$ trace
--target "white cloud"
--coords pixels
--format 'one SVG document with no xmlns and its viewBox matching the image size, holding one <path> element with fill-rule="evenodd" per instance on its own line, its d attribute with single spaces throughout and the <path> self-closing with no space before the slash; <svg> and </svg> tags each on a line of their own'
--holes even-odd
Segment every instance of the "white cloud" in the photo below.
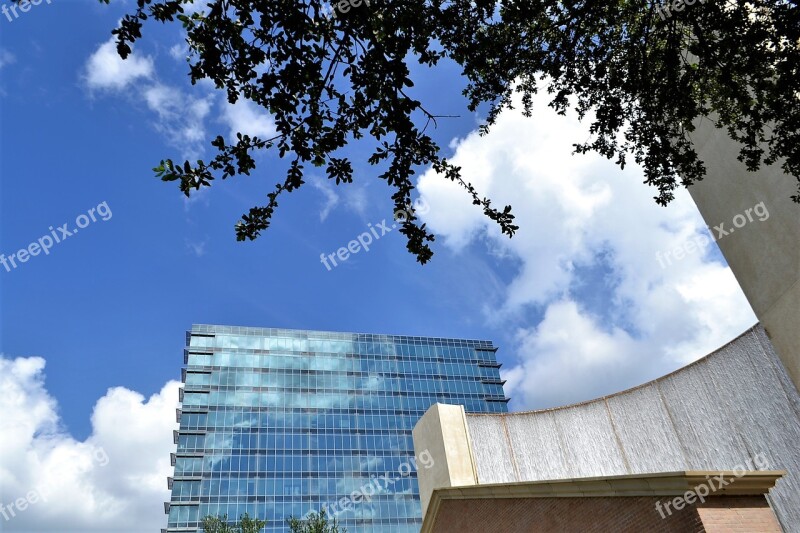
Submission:
<svg viewBox="0 0 800 533">
<path fill-rule="evenodd" d="M 341 204 L 348 210 L 362 217 L 366 215 L 369 199 L 365 186 L 359 186 L 354 183 L 350 183 L 337 186 L 333 181 L 315 176 L 310 179 L 311 185 L 322 194 L 324 201 L 319 213 L 321 223 L 327 219 L 331 212 Z"/>
<path fill-rule="evenodd" d="M 353 183 L 345 185 L 343 192 L 344 201 L 347 208 L 361 216 L 365 216 L 368 207 L 369 199 L 366 186 L 360 186 Z"/>
<path fill-rule="evenodd" d="M 240 133 L 258 137 L 262 139 L 270 138 L 275 136 L 277 132 L 275 128 L 275 124 L 271 116 L 259 110 L 257 105 L 250 101 L 241 97 L 235 104 L 231 104 L 226 101 L 223 104 L 223 110 L 221 119 L 230 129 L 229 139 L 232 141 L 236 139 L 236 133 Z"/>
<path fill-rule="evenodd" d="M 205 119 L 211 109 L 213 98 L 210 93 L 200 98 L 194 97 L 176 87 L 161 83 L 156 78 L 152 57 L 132 54 L 125 60 L 120 59 L 116 51 L 116 43 L 111 39 L 103 44 L 91 55 L 86 64 L 84 78 L 87 87 L 92 90 L 99 89 L 123 91 L 125 96 L 131 98 L 141 98 L 150 110 L 156 114 L 157 120 L 154 125 L 157 131 L 165 137 L 167 144 L 181 151 L 181 157 L 188 159 L 196 159 L 202 155 L 206 138 Z"/>
<path fill-rule="evenodd" d="M 100 46 L 89 58 L 86 65 L 85 79 L 88 86 L 92 89 L 122 90 L 140 78 L 151 78 L 153 74 L 153 60 L 147 56 L 138 56 L 134 54 L 129 55 L 126 60 L 122 60 L 117 53 L 115 40 L 111 38 Z"/>
<path fill-rule="evenodd" d="M 184 43 L 176 44 L 169 48 L 169 54 L 173 59 L 181 61 L 185 61 L 189 51 L 188 46 Z"/>
<path fill-rule="evenodd" d="M 320 221 L 325 221 L 330 213 L 339 203 L 339 197 L 333 186 L 329 181 L 316 177 L 310 181 L 314 188 L 321 192 L 325 200 L 325 202 L 319 213 Z"/>
<path fill-rule="evenodd" d="M 197 257 L 201 257 L 206 254 L 206 241 L 194 242 L 187 239 L 186 244 L 187 249 Z"/>
<path fill-rule="evenodd" d="M 176 429 L 175 410 L 178 405 L 178 382 L 171 381 L 148 399 L 133 391 L 119 387 L 110 389 L 96 404 L 92 416 L 92 434 L 84 441 L 75 440 L 61 427 L 55 399 L 48 394 L 44 382 L 45 359 L 37 357 L 7 359 L 0 357 L 0 432 L 3 436 L 0 446 L 0 503 L 5 514 L 0 520 L 4 531 L 57 531 L 61 532 L 156 531 L 167 523 L 162 504 L 170 498 L 165 478 L 172 473 L 168 454 L 173 451 L 172 430 Z M 21 510 L 15 505 L 19 498 L 28 499 Z"/>
<path fill-rule="evenodd" d="M 203 145 L 206 140 L 206 133 L 204 121 L 211 108 L 211 97 L 201 98 L 194 98 L 174 87 L 158 83 L 144 89 L 143 96 L 149 109 L 156 113 L 158 120 L 156 124 L 156 129 L 163 134 L 170 144 L 182 151 L 182 156 L 188 159 L 197 159 L 203 151 Z"/>
<path fill-rule="evenodd" d="M 576 302 L 568 300 L 555 301 L 548 307 L 543 320 L 534 328 L 520 330 L 518 337 L 518 348 L 522 358 L 521 362 L 504 373 L 504 379 L 509 380 L 505 388 L 526 399 L 546 398 L 549 406 L 567 404 L 576 400 L 576 391 L 580 391 L 584 397 L 595 397 L 607 392 L 607 385 L 623 380 L 640 379 L 643 372 L 636 367 L 637 343 L 625 330 L 615 327 L 610 331 L 602 330 L 595 318 L 581 312 Z M 564 386 L 568 378 L 570 385 Z"/>
<path fill-rule="evenodd" d="M 206 13 L 208 5 L 205 0 L 194 0 L 189 3 L 183 4 L 184 13 L 191 14 L 196 12 L 201 13 Z"/>
<path fill-rule="evenodd" d="M 504 373 L 513 408 L 543 407 L 584 400 L 639 384 L 708 353 L 757 321 L 730 270 L 711 253 L 712 245 L 661 268 L 655 253 L 670 250 L 705 232 L 704 224 L 688 193 L 682 190 L 669 208 L 658 207 L 652 198 L 654 191 L 643 184 L 642 169 L 630 164 L 623 172 L 610 161 L 595 155 L 571 155 L 572 145 L 588 138 L 587 127 L 572 116 L 559 117 L 539 98 L 532 118 L 525 118 L 519 110 L 505 111 L 487 136 L 472 134 L 457 142 L 452 163 L 461 167 L 465 177 L 499 206 L 512 204 L 520 230 L 510 241 L 476 208 L 469 208 L 466 193 L 430 170 L 420 178 L 419 190 L 431 208 L 422 218 L 457 253 L 473 242 L 481 242 L 513 271 L 513 278 L 485 309 L 486 321 L 514 332 L 517 344 L 502 351 L 516 355 Z"/>
<path fill-rule="evenodd" d="M 10 52 L 4 49 L 0 49 L 0 69 L 7 65 L 14 63 L 16 60 L 15 56 Z"/>
</svg>

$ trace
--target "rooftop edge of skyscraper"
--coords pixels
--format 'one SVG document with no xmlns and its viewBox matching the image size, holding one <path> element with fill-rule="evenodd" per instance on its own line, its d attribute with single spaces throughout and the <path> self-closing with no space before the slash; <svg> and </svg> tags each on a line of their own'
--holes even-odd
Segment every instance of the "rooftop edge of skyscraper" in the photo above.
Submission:
<svg viewBox="0 0 800 533">
<path fill-rule="evenodd" d="M 350 340 L 354 336 L 360 336 L 385 339 L 389 341 L 395 341 L 400 339 L 444 341 L 460 344 L 471 345 L 487 345 L 496 350 L 493 341 L 484 339 L 468 339 L 453 337 L 437 337 L 425 335 L 414 335 L 379 333 L 355 332 L 287 328 L 275 328 L 205 324 L 192 324 L 191 329 L 187 330 L 187 335 L 196 334 L 224 334 L 262 336 L 280 336 L 301 338 L 311 336 L 332 339 Z"/>
</svg>

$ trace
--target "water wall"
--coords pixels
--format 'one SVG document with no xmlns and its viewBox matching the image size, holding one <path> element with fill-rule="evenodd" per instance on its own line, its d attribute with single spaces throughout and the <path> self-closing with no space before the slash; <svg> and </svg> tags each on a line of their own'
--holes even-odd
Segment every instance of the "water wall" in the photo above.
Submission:
<svg viewBox="0 0 800 533">
<path fill-rule="evenodd" d="M 770 493 L 769 500 L 784 529 L 790 532 L 800 532 L 800 396 L 762 328 L 755 326 L 728 344 L 704 358 L 673 373 L 633 389 L 588 402 L 554 409 L 498 415 L 466 415 L 479 484 L 515 482 L 691 470 L 777 469 L 788 471 Z"/>
</svg>

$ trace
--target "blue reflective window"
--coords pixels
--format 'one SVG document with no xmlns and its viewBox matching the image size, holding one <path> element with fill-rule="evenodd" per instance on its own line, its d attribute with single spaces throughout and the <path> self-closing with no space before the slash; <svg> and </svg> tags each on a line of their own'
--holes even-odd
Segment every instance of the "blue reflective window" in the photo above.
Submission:
<svg viewBox="0 0 800 533">
<path fill-rule="evenodd" d="M 181 454 L 198 453 L 203 457 L 177 457 L 172 501 L 197 504 L 190 506 L 173 506 L 168 519 L 168 528 L 197 528 L 199 517 L 209 514 L 227 514 L 235 518 L 244 512 L 269 520 L 269 533 L 286 532 L 284 518 L 334 503 L 376 476 L 388 474 L 398 477 L 389 490 L 337 517 L 350 533 L 419 532 L 421 518 L 415 472 L 398 472 L 413 454 L 411 428 L 428 407 L 436 401 L 464 404 L 471 412 L 504 412 L 505 403 L 483 401 L 483 395 L 502 395 L 501 385 L 480 383 L 481 378 L 499 379 L 496 368 L 476 366 L 475 359 L 493 360 L 494 353 L 474 350 L 475 342 L 404 337 L 227 328 L 212 326 L 217 338 L 192 336 L 189 345 L 198 349 L 216 347 L 215 356 L 190 354 L 181 426 L 183 430 L 201 429 L 208 434 L 180 434 L 178 448 Z M 191 371 L 196 364 L 208 368 L 213 363 L 210 375 Z M 208 413 L 187 413 L 185 407 L 208 408 Z M 191 392 L 192 387 L 210 388 L 210 395 Z M 178 479 L 189 475 L 200 479 Z"/>
</svg>

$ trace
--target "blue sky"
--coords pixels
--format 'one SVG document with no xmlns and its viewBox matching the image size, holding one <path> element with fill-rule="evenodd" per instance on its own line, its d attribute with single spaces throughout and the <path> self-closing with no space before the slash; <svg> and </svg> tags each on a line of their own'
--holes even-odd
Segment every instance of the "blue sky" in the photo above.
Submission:
<svg viewBox="0 0 800 533">
<path fill-rule="evenodd" d="M 181 158 L 183 145 L 173 147 L 157 125 L 158 117 L 133 93 L 88 88 L 83 80 L 85 61 L 107 38 L 123 8 L 105 8 L 88 1 L 38 6 L 12 23 L 2 19 L 2 46 L 15 60 L 2 68 L 3 167 L 2 249 L 6 256 L 49 233 L 48 227 L 69 222 L 104 201 L 114 215 L 55 247 L 49 256 L 40 255 L 3 276 L 2 351 L 14 355 L 40 354 L 48 360 L 48 387 L 59 399 L 67 426 L 79 437 L 90 433 L 88 416 L 95 401 L 112 385 L 122 385 L 149 395 L 179 373 L 185 331 L 193 322 L 497 338 L 497 331 L 483 326 L 470 311 L 481 301 L 479 287 L 462 295 L 457 280 L 470 274 L 463 266 L 454 272 L 441 260 L 448 252 L 439 246 L 436 262 L 422 268 L 407 251 L 401 234 L 388 234 L 370 250 L 328 273 L 318 255 L 332 252 L 392 213 L 386 188 L 363 163 L 357 173 L 359 211 L 338 205 L 323 222 L 319 214 L 328 199 L 311 184 L 282 201 L 274 226 L 254 243 L 236 243 L 233 228 L 240 215 L 264 198 L 280 175 L 268 171 L 275 158 L 267 155 L 257 176 L 223 182 L 188 203 L 174 185 L 157 181 L 151 169 L 163 157 Z M 180 43 L 179 37 L 152 25 L 147 33 L 165 35 L 163 40 L 143 44 L 142 51 L 150 51 L 158 68 L 158 83 L 183 90 L 191 98 L 209 98 L 212 108 L 206 119 L 204 141 L 231 130 L 218 118 L 222 95 L 188 85 L 184 63 L 169 56 L 169 47 Z M 444 121 L 442 140 L 471 130 L 476 120 L 462 109 L 463 119 Z"/>
<path fill-rule="evenodd" d="M 242 213 L 263 200 L 280 176 L 280 160 L 264 153 L 257 173 L 220 183 L 187 202 L 175 185 L 158 182 L 151 169 L 162 157 L 209 156 L 207 140 L 235 129 L 267 133 L 271 117 L 242 103 L 232 108 L 208 85 L 190 86 L 178 28 L 147 24 L 145 37 L 128 62 L 119 62 L 109 43 L 111 29 L 134 2 L 63 1 L 41 4 L 11 21 L 0 14 L 0 253 L 9 256 L 83 214 L 107 213 L 59 244 L 0 275 L 2 293 L 0 347 L 7 423 L 18 425 L 10 452 L 0 455 L 0 480 L 20 490 L 40 477 L 59 449 L 83 458 L 87 469 L 73 473 L 95 492 L 118 504 L 118 517 L 141 511 L 156 528 L 165 522 L 150 504 L 164 498 L 173 420 L 185 332 L 193 322 L 493 339 L 499 347 L 512 409 L 532 409 L 583 400 L 639 384 L 696 359 L 752 325 L 756 320 L 714 244 L 661 268 L 655 254 L 681 247 L 706 231 L 693 203 L 685 192 L 667 209 L 656 207 L 637 167 L 622 170 L 594 156 L 570 156 L 570 144 L 585 140 L 587 129 L 573 118 L 554 117 L 541 102 L 531 120 L 512 110 L 503 114 L 489 137 L 474 134 L 480 118 L 465 109 L 458 69 L 452 65 L 418 74 L 417 97 L 438 114 L 461 116 L 441 120 L 434 136 L 479 189 L 500 205 L 513 204 L 521 230 L 510 242 L 451 184 L 422 168 L 419 190 L 426 209 L 422 219 L 438 234 L 433 262 L 423 267 L 406 250 L 402 234 L 391 232 L 329 272 L 319 260 L 392 215 L 388 189 L 365 162 L 367 146 L 350 149 L 357 166 L 355 184 L 336 188 L 313 172 L 302 189 L 283 198 L 272 227 L 254 242 L 236 243 L 233 226 Z M 90 528 L 87 508 L 71 506 L 66 491 L 47 513 L 28 513 L 6 526 L 50 531 L 62 519 L 79 529 Z M 122 466 L 113 460 L 102 470 L 85 454 L 100 447 L 122 454 L 133 444 L 148 461 Z M 153 434 L 137 444 L 126 441 L 113 409 L 131 413 L 135 424 Z M 150 491 L 110 489 L 103 479 L 147 479 Z M 38 459 L 21 464 L 16 458 L 35 452 Z"/>
</svg>

